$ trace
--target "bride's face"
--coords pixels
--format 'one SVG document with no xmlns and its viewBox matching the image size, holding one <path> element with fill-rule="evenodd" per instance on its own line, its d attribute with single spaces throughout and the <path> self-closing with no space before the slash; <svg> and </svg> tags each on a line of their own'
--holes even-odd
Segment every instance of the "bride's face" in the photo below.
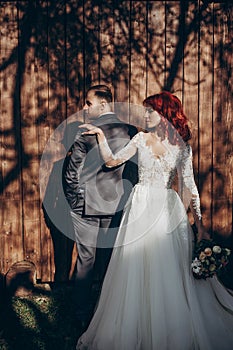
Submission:
<svg viewBox="0 0 233 350">
<path fill-rule="evenodd" d="M 151 107 L 146 107 L 145 115 L 144 116 L 146 123 L 147 128 L 153 128 L 157 126 L 160 122 L 161 119 L 160 114 Z"/>
</svg>

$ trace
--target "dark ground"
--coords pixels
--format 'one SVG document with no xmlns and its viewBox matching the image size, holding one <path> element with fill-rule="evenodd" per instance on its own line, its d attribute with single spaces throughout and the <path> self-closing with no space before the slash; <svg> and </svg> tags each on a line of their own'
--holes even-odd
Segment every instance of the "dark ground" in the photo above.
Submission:
<svg viewBox="0 0 233 350">
<path fill-rule="evenodd" d="M 38 285 L 31 294 L 23 297 L 16 296 L 5 298 L 3 303 L 1 303 L 0 316 L 0 350 L 61 350 L 71 350 L 75 349 L 76 342 L 82 331 L 76 321 L 74 303 L 73 287 L 69 285 L 65 285 L 47 290 L 42 285 Z"/>
</svg>

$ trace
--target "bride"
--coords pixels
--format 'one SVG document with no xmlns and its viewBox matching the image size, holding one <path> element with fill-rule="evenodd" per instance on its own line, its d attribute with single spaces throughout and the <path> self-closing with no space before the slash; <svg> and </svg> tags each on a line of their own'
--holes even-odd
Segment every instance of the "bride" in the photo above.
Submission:
<svg viewBox="0 0 233 350">
<path fill-rule="evenodd" d="M 192 150 L 187 141 L 192 137 L 180 100 L 169 92 L 162 92 L 145 99 L 143 103 L 146 108 L 145 118 L 149 132 L 140 132 L 130 141 L 126 147 L 114 155 L 111 151 L 101 129 L 89 124 L 82 124 L 88 130 L 83 132 L 88 137 L 97 137 L 101 154 L 107 167 L 114 167 L 126 161 L 138 151 L 139 181 L 134 188 L 126 206 L 109 266 L 106 274 L 97 308 L 88 329 L 79 339 L 77 345 L 77 350 L 202 350 L 230 350 L 233 345 L 233 298 L 215 277 L 204 280 L 195 280 L 190 270 L 193 246 L 193 235 L 186 212 L 188 204 L 193 214 L 198 231 L 198 240 L 207 238 L 202 223 L 199 196 L 194 180 L 192 164 Z M 179 189 L 177 193 L 172 187 L 176 174 L 178 174 Z"/>
</svg>

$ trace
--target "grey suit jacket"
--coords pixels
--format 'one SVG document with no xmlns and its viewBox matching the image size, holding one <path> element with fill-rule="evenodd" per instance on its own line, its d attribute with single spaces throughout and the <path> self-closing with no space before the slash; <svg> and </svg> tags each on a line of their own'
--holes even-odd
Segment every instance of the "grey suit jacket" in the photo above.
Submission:
<svg viewBox="0 0 233 350">
<path fill-rule="evenodd" d="M 72 149 L 72 153 L 67 167 L 64 173 L 64 190 L 66 198 L 72 210 L 80 214 L 80 204 L 83 208 L 82 214 L 88 216 L 113 216 L 117 212 L 122 210 L 133 187 L 138 180 L 137 165 L 137 156 L 134 156 L 132 159 L 121 165 L 113 168 L 106 167 L 100 153 L 96 137 L 96 135 L 81 135 L 82 129 L 77 134 Z M 101 128 L 104 132 L 112 152 L 115 153 L 124 147 L 137 132 L 137 128 L 131 125 L 123 123 L 115 114 L 105 114 L 97 119 L 92 123 Z"/>
</svg>

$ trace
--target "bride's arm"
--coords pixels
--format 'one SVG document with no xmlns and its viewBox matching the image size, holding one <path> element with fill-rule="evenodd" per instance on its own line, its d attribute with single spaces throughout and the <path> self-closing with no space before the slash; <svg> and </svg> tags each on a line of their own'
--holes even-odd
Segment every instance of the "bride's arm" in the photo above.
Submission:
<svg viewBox="0 0 233 350">
<path fill-rule="evenodd" d="M 178 168 L 179 182 L 181 185 L 182 190 L 183 198 L 182 198 L 184 202 L 190 200 L 189 204 L 198 232 L 198 242 L 202 239 L 208 239 L 210 238 L 203 225 L 200 204 L 200 198 L 199 194 L 194 178 L 193 170 L 192 155 L 192 150 L 191 146 L 187 146 L 183 153 L 180 165 Z"/>
<path fill-rule="evenodd" d="M 132 138 L 128 144 L 121 150 L 115 154 L 113 154 L 109 146 L 106 138 L 102 129 L 90 124 L 85 124 L 78 126 L 81 128 L 85 128 L 89 130 L 82 132 L 83 135 L 96 135 L 100 150 L 101 155 L 107 167 L 114 167 L 119 165 L 125 162 L 131 158 L 133 156 L 134 156 L 137 150 L 136 141 L 137 135 Z"/>
</svg>

